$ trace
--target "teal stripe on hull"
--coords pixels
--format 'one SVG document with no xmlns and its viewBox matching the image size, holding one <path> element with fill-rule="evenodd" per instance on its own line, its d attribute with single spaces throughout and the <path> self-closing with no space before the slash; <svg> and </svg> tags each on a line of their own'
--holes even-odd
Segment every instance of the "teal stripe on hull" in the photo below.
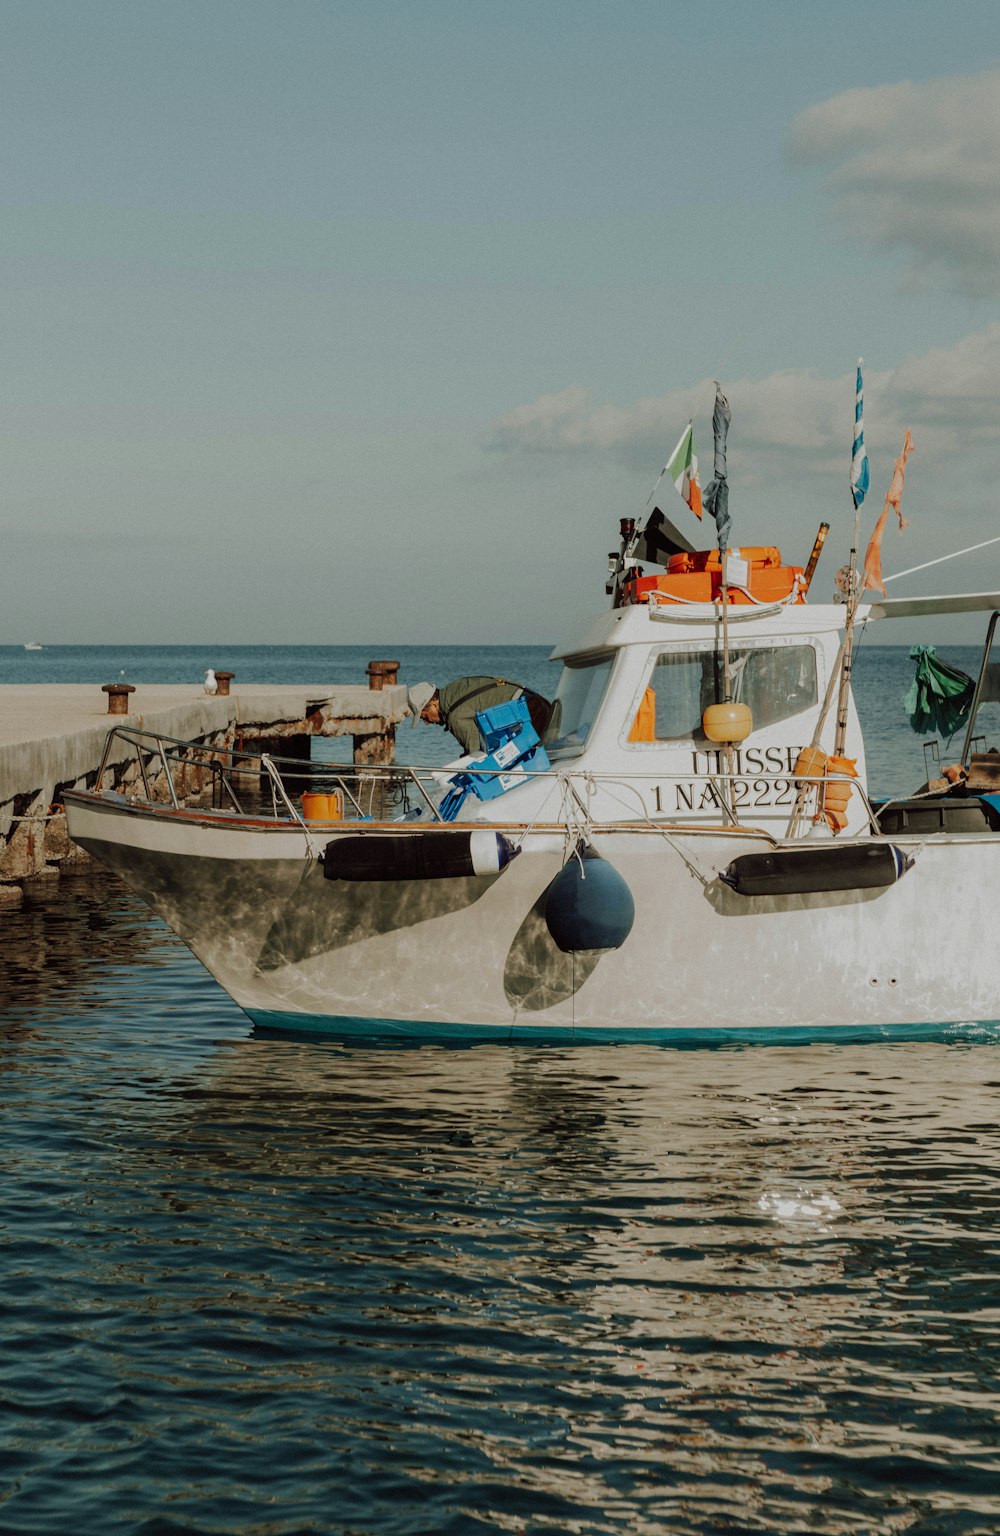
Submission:
<svg viewBox="0 0 1000 1536">
<path fill-rule="evenodd" d="M 711 1027 L 575 1028 L 571 1026 L 513 1024 L 497 1026 L 443 1022 L 372 1019 L 247 1010 L 256 1030 L 262 1034 L 358 1041 L 433 1042 L 466 1046 L 481 1043 L 508 1043 L 544 1045 L 632 1044 L 641 1043 L 685 1047 L 711 1047 L 741 1045 L 796 1045 L 822 1043 L 844 1044 L 930 1041 L 980 1043 L 1000 1042 L 1000 1021 L 978 1021 L 884 1025 L 851 1024 L 822 1027 L 801 1026 L 765 1027 L 727 1026 Z"/>
</svg>

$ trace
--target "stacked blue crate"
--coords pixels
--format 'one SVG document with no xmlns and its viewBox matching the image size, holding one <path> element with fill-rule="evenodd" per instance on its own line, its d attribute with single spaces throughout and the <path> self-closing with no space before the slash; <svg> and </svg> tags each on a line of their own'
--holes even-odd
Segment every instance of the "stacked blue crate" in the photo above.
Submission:
<svg viewBox="0 0 1000 1536">
<path fill-rule="evenodd" d="M 453 776 L 439 808 L 444 820 L 454 820 L 469 793 L 483 801 L 498 797 L 523 782 L 528 774 L 545 771 L 551 765 L 529 716 L 527 703 L 522 697 L 477 713 L 476 719 L 487 754 L 470 762 L 469 767 L 477 772 L 463 771 Z"/>
</svg>

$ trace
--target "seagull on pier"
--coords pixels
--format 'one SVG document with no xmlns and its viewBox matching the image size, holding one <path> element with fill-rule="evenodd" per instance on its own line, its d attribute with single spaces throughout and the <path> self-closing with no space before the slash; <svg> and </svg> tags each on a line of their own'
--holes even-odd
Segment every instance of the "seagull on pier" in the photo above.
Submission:
<svg viewBox="0 0 1000 1536">
<path fill-rule="evenodd" d="M 207 695 L 212 696 L 216 695 L 218 686 L 216 676 L 214 670 L 210 668 L 205 673 L 204 690 Z"/>
</svg>

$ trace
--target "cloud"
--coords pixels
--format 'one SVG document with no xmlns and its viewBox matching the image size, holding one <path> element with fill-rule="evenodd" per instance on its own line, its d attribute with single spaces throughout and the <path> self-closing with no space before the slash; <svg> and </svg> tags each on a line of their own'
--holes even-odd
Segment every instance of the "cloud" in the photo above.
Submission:
<svg viewBox="0 0 1000 1536">
<path fill-rule="evenodd" d="M 946 476 L 962 461 L 1000 440 L 1000 323 L 948 345 L 905 359 L 891 371 L 865 371 L 866 438 L 871 452 L 892 464 L 906 427 L 912 428 L 924 462 Z M 624 405 L 595 403 L 584 389 L 575 385 L 510 411 L 496 423 L 488 446 L 507 454 L 610 459 L 647 472 L 659 467 L 692 414 L 706 481 L 710 467 L 712 380 L 703 380 L 689 389 Z M 830 380 L 810 370 L 781 370 L 760 379 L 736 380 L 725 388 L 733 410 L 729 464 L 749 483 L 771 479 L 782 469 L 844 477 L 853 417 L 855 378 L 853 370 Z"/>
<path fill-rule="evenodd" d="M 961 447 L 971 447 L 978 443 L 994 444 L 1000 437 L 1000 324 L 995 323 L 982 332 L 973 333 L 948 346 L 934 348 L 919 357 L 905 359 L 890 375 L 889 394 L 897 423 L 905 417 L 909 424 L 923 425 L 934 434 L 934 443 L 942 449 L 949 439 Z"/>
<path fill-rule="evenodd" d="M 790 125 L 788 147 L 791 162 L 824 170 L 837 214 L 855 238 L 910 254 L 910 278 L 921 283 L 941 278 L 965 293 L 982 297 L 1000 296 L 1000 69 L 974 75 L 952 77 L 919 83 L 906 82 L 844 92 L 801 113 Z"/>
<path fill-rule="evenodd" d="M 672 449 L 674 441 L 692 415 L 711 418 L 715 383 L 704 379 L 691 388 L 621 406 L 594 403 L 585 390 L 575 385 L 510 411 L 496 423 L 490 446 L 507 452 L 610 456 L 633 467 L 647 469 Z M 726 390 L 739 418 L 739 439 L 815 456 L 834 446 L 837 417 L 843 415 L 844 381 L 822 380 L 810 371 L 786 370 L 757 381 L 739 381 Z"/>
<path fill-rule="evenodd" d="M 549 453 L 555 451 L 589 449 L 620 450 L 635 438 L 644 443 L 652 435 L 661 435 L 666 423 L 684 409 L 677 396 L 643 400 L 630 406 L 594 405 L 583 387 L 572 385 L 557 393 L 538 397 L 533 403 L 513 409 L 496 422 L 492 446 L 516 451 Z"/>
</svg>

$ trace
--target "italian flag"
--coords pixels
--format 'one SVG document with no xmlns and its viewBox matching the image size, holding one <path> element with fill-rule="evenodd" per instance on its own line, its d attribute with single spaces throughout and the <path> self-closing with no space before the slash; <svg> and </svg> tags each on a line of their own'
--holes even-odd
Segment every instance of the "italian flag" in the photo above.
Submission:
<svg viewBox="0 0 1000 1536">
<path fill-rule="evenodd" d="M 666 468 L 672 479 L 679 494 L 700 520 L 702 516 L 702 497 L 698 471 L 698 461 L 695 451 L 693 436 L 693 426 L 689 423 L 668 462 Z"/>
</svg>

